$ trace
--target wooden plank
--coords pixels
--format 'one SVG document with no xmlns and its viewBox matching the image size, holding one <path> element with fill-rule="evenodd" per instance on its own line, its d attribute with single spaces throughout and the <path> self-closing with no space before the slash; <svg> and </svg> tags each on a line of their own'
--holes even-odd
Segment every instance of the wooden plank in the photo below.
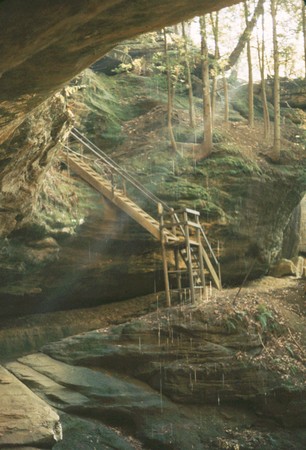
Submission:
<svg viewBox="0 0 306 450">
<path fill-rule="evenodd" d="M 188 226 L 196 229 L 200 229 L 201 227 L 201 225 L 195 222 L 191 221 L 188 220 L 187 225 L 188 223 Z"/>
<path fill-rule="evenodd" d="M 200 214 L 200 213 L 199 211 L 187 208 L 185 210 L 187 214 L 191 214 L 197 216 L 201 215 Z"/>
<path fill-rule="evenodd" d="M 175 214 L 177 215 L 186 213 L 188 214 L 192 214 L 199 217 L 200 213 L 199 211 L 188 208 L 183 208 L 185 209 L 175 210 Z"/>
<path fill-rule="evenodd" d="M 195 301 L 194 281 L 193 276 L 192 260 L 191 249 L 189 239 L 189 229 L 187 223 L 187 214 L 188 213 L 184 212 L 185 230 L 186 253 L 186 257 L 188 273 L 189 277 L 189 283 L 191 298 L 191 302 L 194 303 Z"/>
<path fill-rule="evenodd" d="M 205 279 L 204 267 L 203 260 L 203 255 L 201 241 L 201 236 L 200 229 L 198 229 L 197 232 L 197 240 L 199 244 L 198 247 L 198 253 L 199 269 L 201 281 L 201 283 L 204 289 L 205 289 L 206 284 Z"/>
<path fill-rule="evenodd" d="M 202 245 L 202 252 L 205 262 L 210 273 L 217 288 L 220 290 L 222 289 L 221 282 L 211 262 L 207 253 L 203 247 Z"/>
<path fill-rule="evenodd" d="M 160 221 L 161 225 L 160 230 L 160 238 L 162 254 L 163 267 L 164 277 L 165 290 L 166 298 L 166 303 L 167 307 L 171 307 L 171 297 L 170 293 L 169 276 L 168 271 L 167 256 L 165 244 L 165 239 L 164 235 L 165 231 L 162 226 L 163 225 L 163 221 L 164 219 L 162 214 L 161 213 Z"/>
</svg>

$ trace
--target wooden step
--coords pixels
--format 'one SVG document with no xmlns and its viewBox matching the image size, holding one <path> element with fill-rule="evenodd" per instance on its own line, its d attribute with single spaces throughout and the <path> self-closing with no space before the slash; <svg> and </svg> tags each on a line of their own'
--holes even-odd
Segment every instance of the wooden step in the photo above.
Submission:
<svg viewBox="0 0 306 450">
<path fill-rule="evenodd" d="M 63 153 L 63 158 L 71 169 L 85 181 L 103 195 L 115 205 L 122 210 L 149 232 L 152 236 L 158 240 L 161 238 L 159 222 L 143 210 L 122 192 L 113 187 L 109 181 L 104 179 L 103 176 L 94 171 L 91 167 L 75 155 Z M 169 231 L 167 229 L 164 233 L 166 240 L 176 241 L 179 239 Z"/>
</svg>

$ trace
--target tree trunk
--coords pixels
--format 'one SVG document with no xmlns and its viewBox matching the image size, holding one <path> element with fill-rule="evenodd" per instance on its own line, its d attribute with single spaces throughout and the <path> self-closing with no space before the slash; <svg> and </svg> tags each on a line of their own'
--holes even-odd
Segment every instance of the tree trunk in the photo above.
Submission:
<svg viewBox="0 0 306 450">
<path fill-rule="evenodd" d="M 204 136 L 203 149 L 202 153 L 199 157 L 206 157 L 211 153 L 212 149 L 212 125 L 211 102 L 210 93 L 209 70 L 209 62 L 207 42 L 206 29 L 206 23 L 205 16 L 200 17 L 201 44 L 202 71 L 203 93 L 203 110 L 204 132 Z"/>
<path fill-rule="evenodd" d="M 263 110 L 264 126 L 264 139 L 268 139 L 270 136 L 270 120 L 268 106 L 266 93 L 265 72 L 265 28 L 264 13 L 262 16 L 262 28 L 261 45 L 258 38 L 257 46 L 258 54 L 258 60 L 261 78 L 261 90 Z"/>
<path fill-rule="evenodd" d="M 173 85 L 171 79 L 171 70 L 169 58 L 168 49 L 166 29 L 164 27 L 163 31 L 164 37 L 164 49 L 166 61 L 167 78 L 168 96 L 168 102 L 167 106 L 168 110 L 168 121 L 167 119 L 169 136 L 173 152 L 177 152 L 177 146 L 174 135 L 173 130 L 172 124 L 173 102 L 174 92 Z"/>
<path fill-rule="evenodd" d="M 253 79 L 252 57 L 251 50 L 251 42 L 250 40 L 251 36 L 247 41 L 247 51 L 248 73 L 248 122 L 250 127 L 253 128 L 254 126 L 254 102 Z M 248 24 L 248 17 L 249 13 L 248 9 L 247 0 L 245 0 L 244 3 L 244 9 L 246 24 Z"/>
<path fill-rule="evenodd" d="M 228 63 L 225 70 L 228 70 L 234 66 L 237 62 L 256 24 L 258 19 L 263 12 L 263 5 L 265 0 L 258 0 L 258 2 L 252 17 L 250 21 L 248 21 L 247 25 L 244 31 L 240 37 L 238 42 L 235 48 L 230 55 L 228 59 Z"/>
<path fill-rule="evenodd" d="M 182 22 L 182 32 L 184 44 L 185 59 L 185 63 L 187 82 L 188 88 L 189 110 L 189 122 L 191 127 L 195 129 L 195 114 L 194 109 L 193 94 L 192 83 L 190 67 L 189 59 L 189 55 L 187 38 L 185 28 L 185 22 Z"/>
<path fill-rule="evenodd" d="M 274 161 L 278 161 L 280 157 L 281 134 L 280 131 L 280 92 L 279 69 L 279 56 L 278 43 L 276 19 L 277 13 L 277 4 L 278 0 L 271 0 L 271 14 L 272 18 L 273 38 L 273 49 L 274 71 L 274 137 L 272 158 Z"/>
<path fill-rule="evenodd" d="M 305 0 L 302 0 L 302 24 L 304 43 L 304 60 L 305 70 L 304 77 L 306 80 L 306 11 Z"/>
<path fill-rule="evenodd" d="M 215 14 L 215 20 L 213 13 L 210 13 L 210 19 L 213 32 L 214 40 L 215 51 L 214 54 L 214 65 L 212 79 L 212 87 L 211 102 L 212 118 L 213 123 L 214 121 L 216 109 L 216 95 L 217 91 L 218 69 L 218 60 L 220 59 L 219 42 L 219 15 L 217 11 Z"/>
<path fill-rule="evenodd" d="M 223 90 L 224 88 L 224 119 L 225 123 L 228 123 L 229 119 L 229 104 L 228 89 L 228 85 L 224 70 L 222 67 Z"/>
</svg>

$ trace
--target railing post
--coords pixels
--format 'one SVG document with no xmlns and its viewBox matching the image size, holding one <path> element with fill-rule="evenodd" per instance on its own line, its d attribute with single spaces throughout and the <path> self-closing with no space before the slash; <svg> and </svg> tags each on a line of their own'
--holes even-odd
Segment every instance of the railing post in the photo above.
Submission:
<svg viewBox="0 0 306 450">
<path fill-rule="evenodd" d="M 174 252 L 175 266 L 176 274 L 177 288 L 179 292 L 179 299 L 181 302 L 182 298 L 182 290 L 181 275 L 179 265 L 179 251 L 177 247 L 178 246 L 174 246 L 173 251 Z M 171 208 L 170 212 L 171 216 L 172 228 L 172 232 L 174 236 L 177 236 L 177 227 L 176 222 L 174 216 L 175 213 L 173 208 Z"/>
<path fill-rule="evenodd" d="M 203 256 L 202 247 L 201 236 L 200 225 L 199 216 L 196 216 L 196 222 L 198 226 L 196 230 L 196 237 L 198 245 L 198 251 L 199 269 L 200 273 L 201 283 L 205 292 L 206 286 L 205 276 L 204 269 Z"/>
<path fill-rule="evenodd" d="M 160 239 L 161 243 L 162 259 L 163 263 L 164 281 L 165 287 L 166 303 L 167 307 L 171 307 L 171 300 L 168 271 L 167 258 L 167 256 L 165 243 L 164 228 L 164 224 L 163 207 L 161 203 L 158 203 L 158 213 L 160 217 Z"/>
<path fill-rule="evenodd" d="M 115 191 L 115 187 L 114 176 L 113 172 L 111 170 L 111 184 L 112 192 L 112 196 L 114 196 Z"/>
<path fill-rule="evenodd" d="M 185 210 L 183 216 L 184 220 L 185 240 L 186 246 L 186 250 L 187 264 L 189 280 L 191 301 L 193 304 L 195 301 L 195 297 L 194 282 L 193 275 L 192 260 L 189 235 L 188 215 L 186 211 Z"/>
</svg>

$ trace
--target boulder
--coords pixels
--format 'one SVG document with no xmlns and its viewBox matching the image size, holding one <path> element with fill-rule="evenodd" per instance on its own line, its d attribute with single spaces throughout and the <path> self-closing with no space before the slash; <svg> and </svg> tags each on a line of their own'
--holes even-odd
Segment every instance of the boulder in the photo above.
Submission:
<svg viewBox="0 0 306 450">
<path fill-rule="evenodd" d="M 297 272 L 297 268 L 292 260 L 285 259 L 281 259 L 278 263 L 271 267 L 270 272 L 269 274 L 274 277 L 279 278 L 283 277 L 284 276 L 296 276 Z"/>
<path fill-rule="evenodd" d="M 1 409 L 0 434 L 0 448 L 22 447 L 40 447 L 49 448 L 62 438 L 60 419 L 57 413 L 51 407 L 38 397 L 12 374 L 7 371 L 4 367 L 0 366 L 0 387 Z"/>
<path fill-rule="evenodd" d="M 303 277 L 304 267 L 304 262 L 305 264 L 304 258 L 300 256 L 295 256 L 297 257 L 292 258 L 292 262 L 293 262 L 296 268 L 296 276 L 299 278 Z"/>
<path fill-rule="evenodd" d="M 121 425 L 125 429 L 133 429 L 137 439 L 149 444 L 149 448 L 166 448 L 170 450 L 197 448 L 201 448 L 201 431 L 198 423 L 178 410 L 176 405 L 163 396 L 162 392 L 157 392 L 144 383 L 130 379 L 125 376 L 115 375 L 100 368 L 96 369 L 74 366 L 61 362 L 41 353 L 37 353 L 21 358 L 16 362 L 8 364 L 7 368 L 41 397 L 65 413 L 78 414 L 84 416 L 97 417 L 115 426 Z M 101 433 L 105 433 L 105 427 L 83 422 L 78 424 L 78 420 L 71 418 L 69 424 L 64 427 L 71 438 L 65 446 L 65 435 L 63 444 L 58 444 L 54 448 L 62 449 L 71 448 L 71 444 L 78 444 L 72 448 L 83 450 L 87 448 L 92 449 L 97 442 L 97 436 L 101 448 L 105 449 L 128 450 L 135 448 L 128 441 L 124 444 L 118 439 L 115 445 L 110 443 L 115 440 L 112 432 L 109 436 L 100 437 Z M 77 441 L 76 429 L 83 429 L 86 434 Z M 88 439 L 95 436 L 95 442 L 91 440 L 88 448 Z M 157 446 L 152 447 L 152 442 Z M 189 433 L 185 431 L 187 426 Z"/>
</svg>

